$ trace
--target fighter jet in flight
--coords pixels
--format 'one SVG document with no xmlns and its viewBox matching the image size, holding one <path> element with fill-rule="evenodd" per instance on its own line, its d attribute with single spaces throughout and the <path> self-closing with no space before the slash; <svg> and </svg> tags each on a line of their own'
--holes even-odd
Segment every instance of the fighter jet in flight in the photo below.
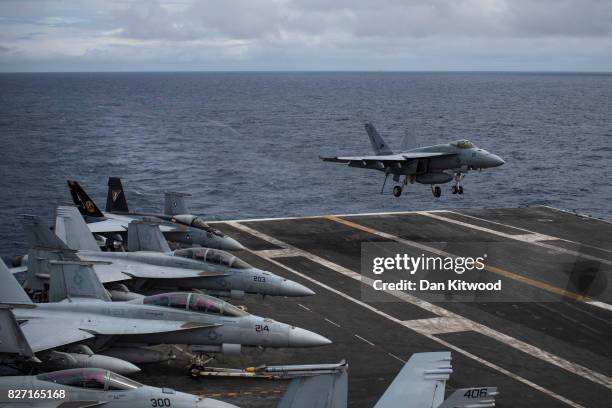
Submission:
<svg viewBox="0 0 612 408">
<path fill-rule="evenodd" d="M 127 232 L 128 223 L 135 220 L 145 220 L 158 223 L 162 232 L 168 241 L 191 245 L 197 245 L 225 250 L 241 250 L 245 248 L 234 239 L 208 225 L 202 218 L 185 213 L 161 214 L 139 213 L 129 211 L 120 179 L 112 177 L 109 180 L 109 187 L 105 212 L 101 211 L 77 181 L 69 180 L 68 184 L 74 203 L 85 218 L 92 233 L 108 237 L 119 236 L 123 237 Z M 185 210 L 184 198 L 185 194 L 177 193 L 167 193 L 166 201 L 167 201 L 166 209 Z"/>
<path fill-rule="evenodd" d="M 10 376 L 0 377 L 0 407 L 7 408 L 47 408 L 66 407 L 79 408 L 103 406 L 107 408 L 149 408 L 153 407 L 192 408 L 238 408 L 234 405 L 213 399 L 176 391 L 172 389 L 147 386 L 107 370 L 96 368 L 87 368 L 83 369 L 71 369 L 40 374 L 35 376 Z"/>
<path fill-rule="evenodd" d="M 32 359 L 58 348 L 78 343 L 97 353 L 117 347 L 121 348 L 163 344 L 184 344 L 198 347 L 199 352 L 233 354 L 239 354 L 242 347 L 286 348 L 313 347 L 332 344 L 327 338 L 304 329 L 251 314 L 217 298 L 193 292 L 181 292 L 149 296 L 126 302 L 113 302 L 90 264 L 78 261 L 52 260 L 41 259 L 42 269 L 50 274 L 49 303 L 33 304 L 25 292 L 5 266 L 0 271 L 0 305 L 5 305 L 0 310 L 3 322 L 13 322 L 12 329 L 0 332 L 0 353 L 18 330 L 21 335 L 18 342 L 21 355 Z"/>
<path fill-rule="evenodd" d="M 371 123 L 366 123 L 365 128 L 374 151 L 375 155 L 336 157 L 319 157 L 323 161 L 347 164 L 350 167 L 354 167 L 377 170 L 385 173 L 385 180 L 381 192 L 382 193 L 388 176 L 392 174 L 394 182 L 399 183 L 393 187 L 393 193 L 394 197 L 400 197 L 405 187 L 410 183 L 430 184 L 434 197 L 441 197 L 441 184 L 454 181 L 451 190 L 453 194 L 463 194 L 463 186 L 459 184 L 470 170 L 480 170 L 500 166 L 506 163 L 500 157 L 476 146 L 471 142 L 465 139 L 443 144 L 420 147 L 414 146 L 409 150 L 395 154 L 379 134 Z"/>
<path fill-rule="evenodd" d="M 92 262 L 100 280 L 107 285 L 114 282 L 124 284 L 138 291 L 153 287 L 173 289 L 201 289 L 215 295 L 242 299 L 245 293 L 278 296 L 305 296 L 314 295 L 313 291 L 298 283 L 281 277 L 270 272 L 253 267 L 236 256 L 220 250 L 196 247 L 171 251 L 156 224 L 134 221 L 129 224 L 128 247 L 131 252 L 104 252 L 100 250 L 81 215 L 75 207 L 61 206 L 57 208 L 55 234 L 43 225 L 39 217 L 31 216 L 22 216 L 22 222 L 28 243 L 32 249 L 29 255 L 23 259 L 22 263 L 27 265 L 28 284 L 30 289 L 38 290 L 42 289 L 41 275 L 37 262 L 36 252 L 40 249 L 71 250 L 76 251 L 74 258 L 83 261 Z"/>
</svg>

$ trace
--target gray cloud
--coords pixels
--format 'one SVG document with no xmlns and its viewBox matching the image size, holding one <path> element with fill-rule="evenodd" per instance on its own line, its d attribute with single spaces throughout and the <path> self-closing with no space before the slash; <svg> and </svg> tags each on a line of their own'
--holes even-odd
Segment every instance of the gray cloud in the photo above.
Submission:
<svg viewBox="0 0 612 408">
<path fill-rule="evenodd" d="M 112 66 L 121 69 L 271 69 L 579 69 L 612 70 L 612 2 L 596 0 L 448 0 L 378 0 L 310 0 L 140 1 L 112 2 L 92 0 L 82 8 L 75 8 L 58 2 L 35 0 L 31 2 L 6 1 L 0 3 L 0 40 L 11 52 L 1 52 L 0 70 L 47 66 L 100 67 Z"/>
</svg>

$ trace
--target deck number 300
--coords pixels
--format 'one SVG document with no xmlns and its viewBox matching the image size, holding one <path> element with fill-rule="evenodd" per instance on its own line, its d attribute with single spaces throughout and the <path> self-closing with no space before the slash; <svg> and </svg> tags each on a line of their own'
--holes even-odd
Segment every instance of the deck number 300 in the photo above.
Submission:
<svg viewBox="0 0 612 408">
<path fill-rule="evenodd" d="M 160 398 L 156 399 L 151 399 L 151 406 L 155 408 L 169 407 L 171 406 L 171 402 L 169 398 Z"/>
</svg>

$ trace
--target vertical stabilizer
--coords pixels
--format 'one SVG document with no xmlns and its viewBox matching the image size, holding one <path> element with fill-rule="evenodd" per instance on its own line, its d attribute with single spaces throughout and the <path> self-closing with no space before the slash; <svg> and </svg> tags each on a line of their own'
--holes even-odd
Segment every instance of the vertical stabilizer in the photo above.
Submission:
<svg viewBox="0 0 612 408">
<path fill-rule="evenodd" d="M 15 318 L 11 309 L 7 308 L 0 308 L 0 326 L 3 330 L 0 330 L 0 361 L 2 356 L 6 355 L 26 357 L 32 357 L 33 353 L 20 327 Z"/>
<path fill-rule="evenodd" d="M 4 305 L 27 306 L 33 306 L 33 303 L 19 283 L 2 260 L 0 260 L 0 304 Z M 0 326 L 0 328 L 4 326 Z"/>
<path fill-rule="evenodd" d="M 373 408 L 392 408 L 404 406 L 409 402 L 412 408 L 434 408 L 440 406 L 444 398 L 445 385 L 452 371 L 450 352 L 430 352 L 426 353 L 414 353 Z"/>
<path fill-rule="evenodd" d="M 285 394 L 277 406 L 277 408 L 347 408 L 348 384 L 348 373 L 346 371 L 338 373 L 323 374 L 296 378 L 290 382 Z"/>
<path fill-rule="evenodd" d="M 129 212 L 128 206 L 125 194 L 122 185 L 121 179 L 118 177 L 109 177 L 108 182 L 108 188 L 106 205 L 105 212 L 120 212 L 125 213 Z"/>
<path fill-rule="evenodd" d="M 74 204 L 77 206 L 82 215 L 92 217 L 104 217 L 103 213 L 100 210 L 80 185 L 79 182 L 72 180 L 67 181 L 73 200 Z"/>
<path fill-rule="evenodd" d="M 55 233 L 70 249 L 78 250 L 101 251 L 95 240 L 85 221 L 76 207 L 68 206 L 59 206 L 56 210 Z"/>
<path fill-rule="evenodd" d="M 40 217 L 29 215 L 21 215 L 20 220 L 23 228 L 27 243 L 30 248 L 37 247 L 52 249 L 69 249 L 67 245 L 47 227 Z"/>
<path fill-rule="evenodd" d="M 370 123 L 365 123 L 365 129 L 367 133 L 371 143 L 371 145 L 376 155 L 389 155 L 394 154 L 390 148 L 374 127 L 374 125 Z"/>
<path fill-rule="evenodd" d="M 171 250 L 159 227 L 159 225 L 154 223 L 143 221 L 131 221 L 128 226 L 128 252 L 139 251 L 170 252 Z"/>
<path fill-rule="evenodd" d="M 178 192 L 165 192 L 164 214 L 171 216 L 181 214 L 189 214 L 188 205 L 187 207 L 186 199 L 191 196 L 191 194 Z"/>
<path fill-rule="evenodd" d="M 59 302 L 66 299 L 70 301 L 75 301 L 84 299 L 91 300 L 95 299 L 110 302 L 110 297 L 94 271 L 92 264 L 83 262 L 51 260 L 47 262 L 47 266 L 50 276 L 49 302 Z"/>
</svg>

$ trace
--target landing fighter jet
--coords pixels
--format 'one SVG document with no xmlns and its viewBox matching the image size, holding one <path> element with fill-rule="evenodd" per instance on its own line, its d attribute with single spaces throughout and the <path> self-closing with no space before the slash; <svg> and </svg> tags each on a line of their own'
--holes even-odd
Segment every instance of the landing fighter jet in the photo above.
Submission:
<svg viewBox="0 0 612 408">
<path fill-rule="evenodd" d="M 139 299 L 129 302 L 112 302 L 90 264 L 77 261 L 43 261 L 44 269 L 50 273 L 49 303 L 33 304 L 6 267 L 0 273 L 0 303 L 13 308 L 12 310 L 0 309 L 12 313 L 16 322 L 23 322 L 18 328 L 23 335 L 20 340 L 28 345 L 22 347 L 24 356 L 33 358 L 35 353 L 43 352 L 75 343 L 85 345 L 96 353 L 115 347 L 138 347 L 144 345 L 171 344 L 184 344 L 197 346 L 201 352 L 239 354 L 242 347 L 267 347 L 278 348 L 311 347 L 326 345 L 332 343 L 327 338 L 301 328 L 250 314 L 228 303 L 210 296 L 196 293 L 182 293 L 160 294 Z M 0 334 L 8 338 L 10 332 Z"/>
<path fill-rule="evenodd" d="M 138 290 L 152 287 L 163 288 L 202 289 L 212 294 L 240 299 L 246 293 L 276 296 L 305 296 L 314 295 L 313 291 L 298 283 L 281 277 L 270 272 L 255 268 L 237 257 L 226 252 L 214 249 L 197 247 L 171 251 L 156 225 L 144 222 L 133 222 L 129 224 L 128 247 L 132 252 L 104 252 L 100 250 L 76 207 L 59 206 L 57 210 L 55 230 L 57 236 L 44 226 L 38 217 L 24 215 L 22 222 L 28 242 L 34 254 L 21 261 L 28 264 L 28 283 L 31 289 L 41 289 L 35 251 L 39 248 L 62 250 L 76 250 L 76 259 L 93 263 L 96 272 L 103 283 L 108 284 L 113 282 L 122 283 Z"/>
<path fill-rule="evenodd" d="M 141 408 L 162 407 L 185 408 L 237 408 L 237 406 L 213 399 L 201 397 L 169 389 L 147 386 L 107 370 L 94 368 L 71 369 L 40 374 L 36 376 L 12 376 L 0 377 L 0 407 L 7 408 L 48 408 L 65 407 L 80 408 L 102 406 L 109 408 Z"/>
<path fill-rule="evenodd" d="M 455 181 L 451 189 L 453 194 L 463 194 L 463 187 L 459 184 L 470 170 L 478 170 L 501 166 L 505 163 L 500 157 L 476 146 L 468 140 L 459 140 L 446 144 L 441 144 L 423 147 L 415 147 L 404 152 L 394 153 L 379 134 L 371 123 L 366 123 L 365 128 L 370 140 L 375 155 L 365 156 L 337 157 L 319 157 L 323 161 L 347 164 L 350 167 L 354 167 L 377 170 L 386 173 L 381 194 L 389 175 L 393 175 L 393 179 L 397 184 L 393 189 L 393 196 L 399 197 L 407 185 L 415 182 L 423 184 L 430 184 L 434 197 L 441 197 L 441 191 L 439 184 Z"/>
<path fill-rule="evenodd" d="M 179 214 L 175 213 L 170 215 L 129 212 L 120 179 L 111 177 L 109 181 L 109 188 L 106 206 L 106 212 L 102 212 L 84 190 L 77 181 L 68 180 L 68 184 L 74 203 L 86 219 L 89 228 L 92 233 L 108 236 L 126 234 L 129 222 L 136 220 L 144 220 L 157 222 L 161 230 L 168 241 L 191 245 L 197 245 L 225 250 L 241 250 L 245 248 L 234 239 L 211 227 L 200 217 L 184 213 Z M 186 208 L 182 199 L 185 194 L 171 193 L 167 197 L 167 208 L 181 209 Z"/>
</svg>

